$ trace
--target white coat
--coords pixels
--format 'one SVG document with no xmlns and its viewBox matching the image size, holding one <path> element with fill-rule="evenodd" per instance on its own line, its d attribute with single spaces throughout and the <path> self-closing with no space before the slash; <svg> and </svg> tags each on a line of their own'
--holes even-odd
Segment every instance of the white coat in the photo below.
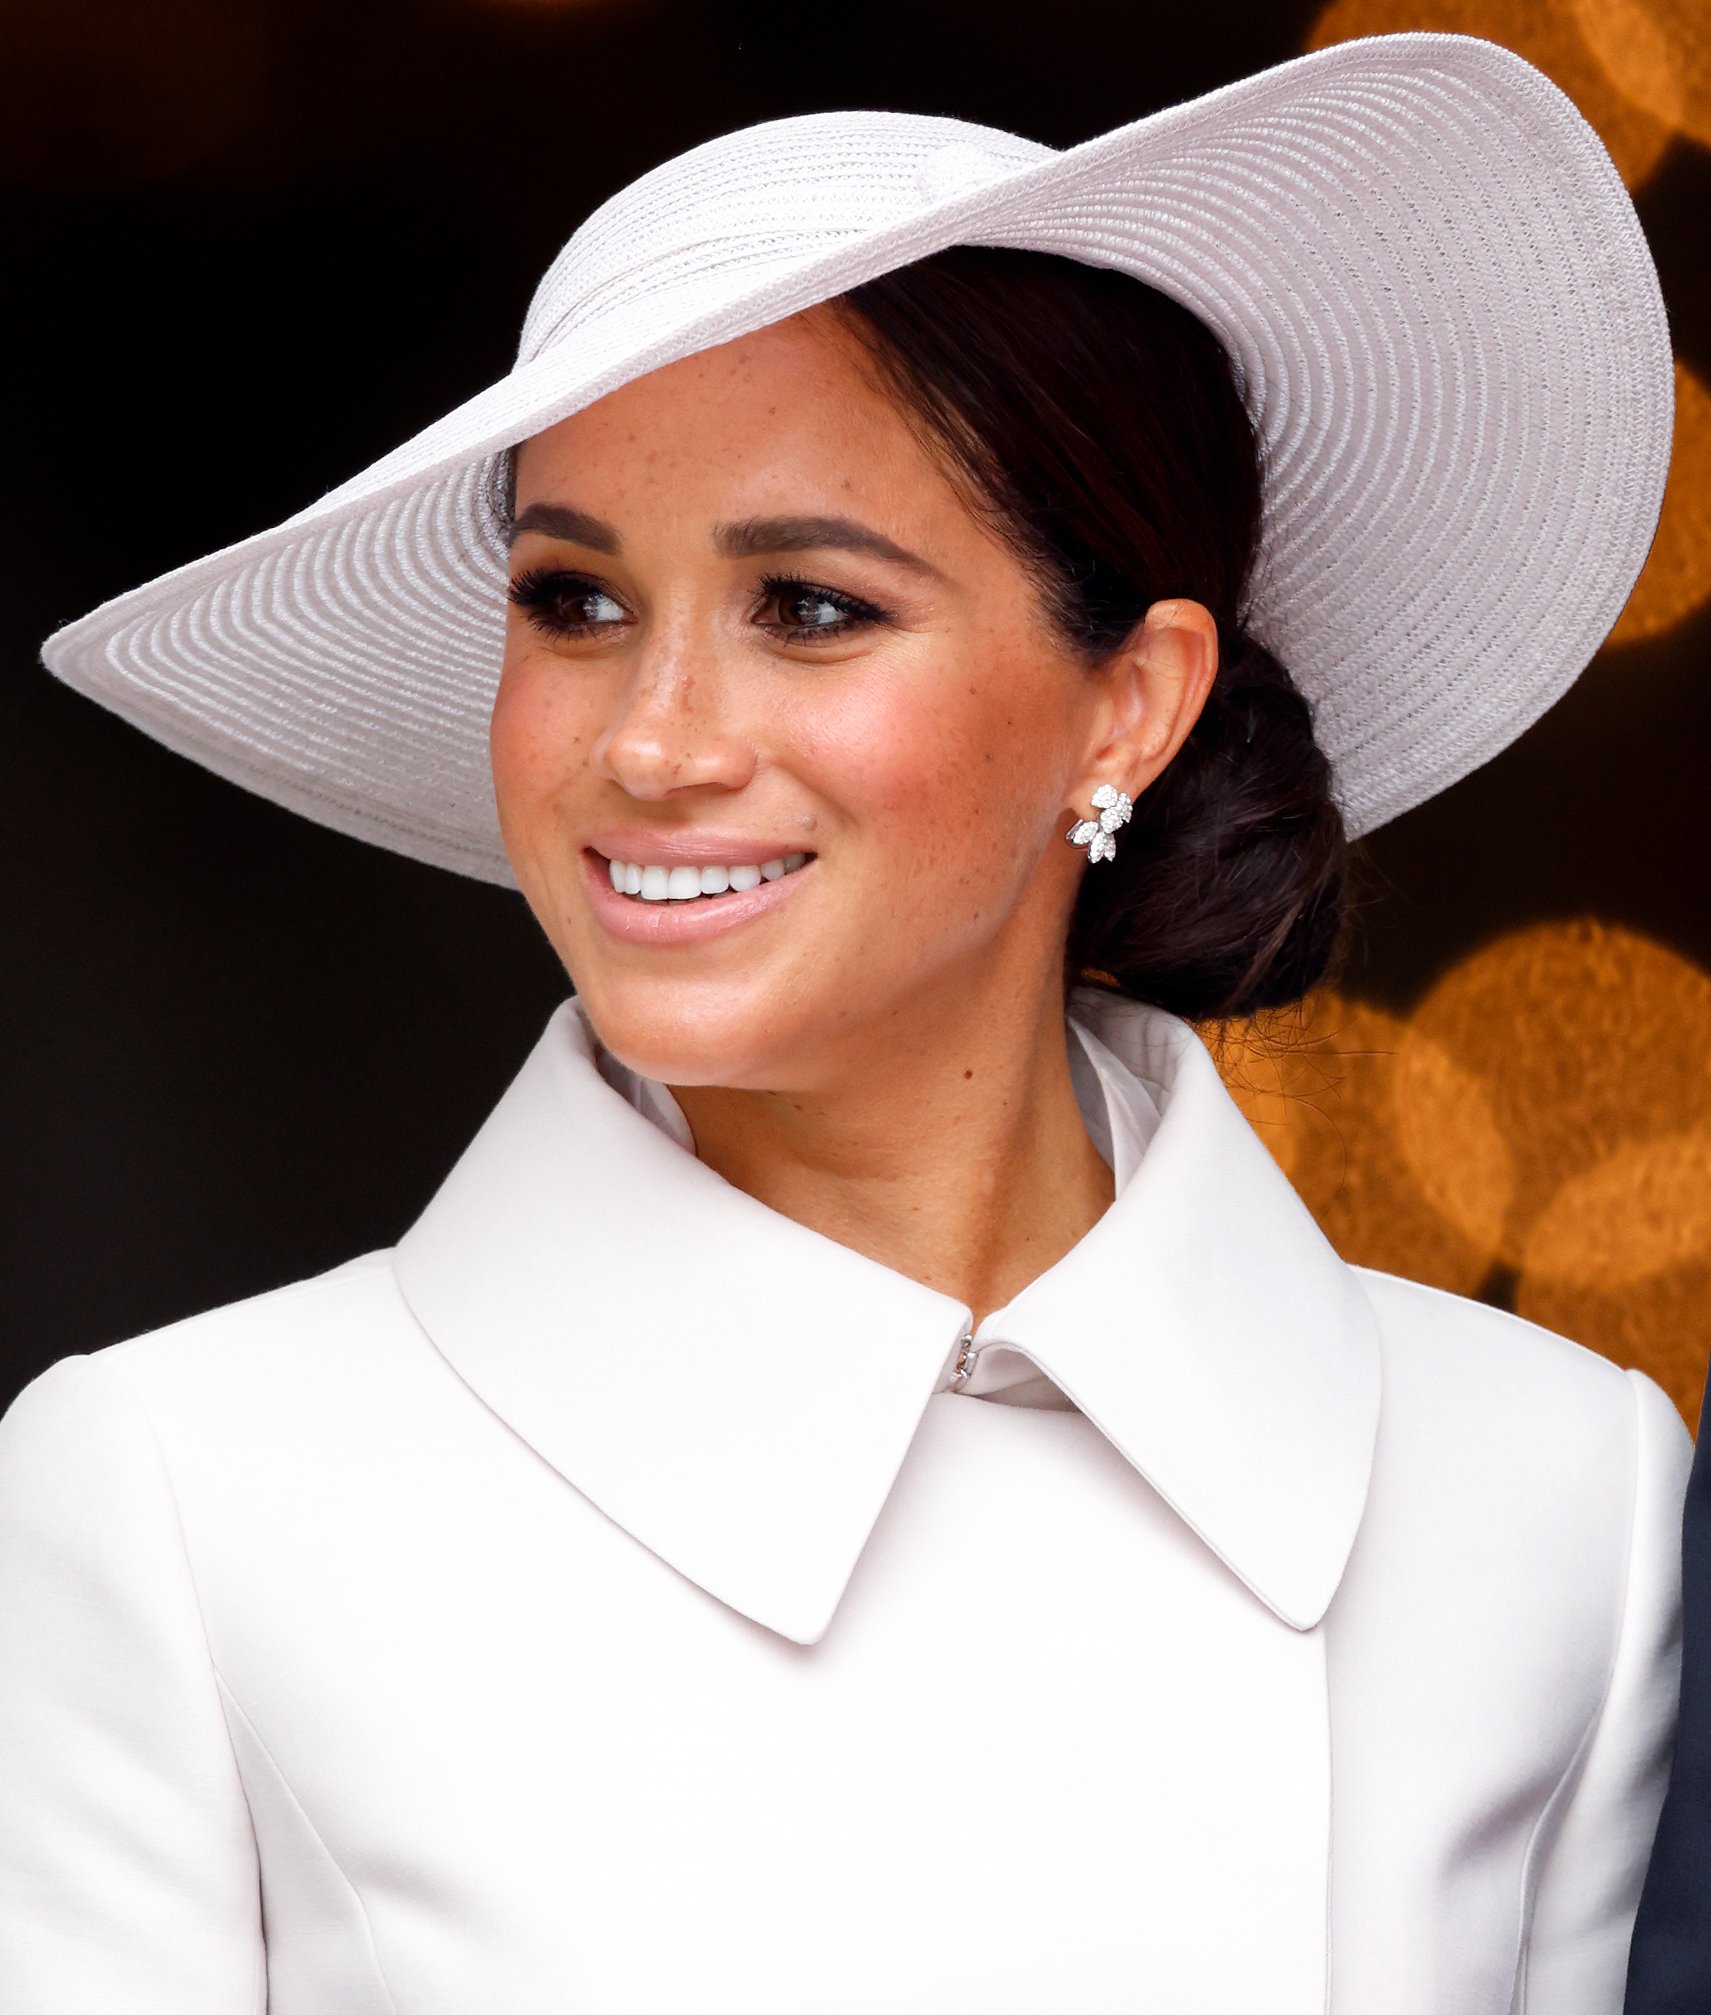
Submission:
<svg viewBox="0 0 1711 2015">
<path fill-rule="evenodd" d="M 1093 1130 L 1146 1136 L 1108 1214 L 975 1337 L 1022 1353 L 1073 1406 L 1011 1405 L 950 1389 L 966 1308 L 772 1212 L 720 1180 L 624 1096 L 568 1004 L 422 1218 L 395 1250 L 48 1370 L 0 1423 L 0 2009 L 38 2015 L 1047 2015 L 1617 2015 L 1628 1933 L 1661 1793 L 1675 1706 L 1678 1526 L 1689 1439 L 1658 1387 L 1509 1314 L 1341 1261 L 1239 1111 L 1187 1023 L 1085 994 L 1071 1018 L 1110 1107 Z"/>
</svg>

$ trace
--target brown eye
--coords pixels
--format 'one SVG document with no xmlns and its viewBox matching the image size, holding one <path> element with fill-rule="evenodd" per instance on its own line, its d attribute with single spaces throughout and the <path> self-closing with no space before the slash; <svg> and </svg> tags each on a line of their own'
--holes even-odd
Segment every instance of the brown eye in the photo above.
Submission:
<svg viewBox="0 0 1711 2015">
<path fill-rule="evenodd" d="M 773 598 L 785 619 L 783 626 L 810 629 L 835 628 L 848 614 L 830 595 L 812 590 L 793 590 Z"/>
<path fill-rule="evenodd" d="M 761 582 L 762 606 L 775 605 L 784 620 L 764 622 L 762 627 L 790 642 L 812 642 L 846 635 L 862 627 L 888 620 L 883 611 L 867 602 L 797 576 L 768 576 Z"/>
<path fill-rule="evenodd" d="M 585 635 L 608 625 L 614 612 L 621 621 L 626 611 L 601 584 L 584 575 L 558 568 L 538 567 L 526 570 L 510 583 L 507 597 L 539 631 L 558 638 Z"/>
</svg>

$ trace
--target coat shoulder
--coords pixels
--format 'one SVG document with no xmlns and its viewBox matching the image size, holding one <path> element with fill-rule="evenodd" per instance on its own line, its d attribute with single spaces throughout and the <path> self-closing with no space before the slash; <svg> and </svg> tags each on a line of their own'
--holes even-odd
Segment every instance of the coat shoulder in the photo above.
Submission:
<svg viewBox="0 0 1711 2015">
<path fill-rule="evenodd" d="M 388 1249 L 364 1254 L 324 1272 L 210 1309 L 90 1352 L 78 1361 L 86 1381 L 124 1385 L 152 1405 L 192 1405 L 198 1410 L 236 1403 L 245 1411 L 268 1404 L 270 1394 L 320 1383 L 327 1374 L 353 1380 L 401 1343 L 420 1344 L 421 1335 L 398 1288 Z"/>
<path fill-rule="evenodd" d="M 1598 1447 L 1632 1449 L 1635 1439 L 1667 1446 L 1675 1461 L 1692 1448 L 1690 1437 L 1674 1405 L 1652 1379 L 1528 1318 L 1438 1287 L 1371 1268 L 1352 1267 L 1377 1317 L 1383 1349 L 1387 1398 L 1399 1402 L 1438 1434 L 1452 1439 L 1462 1430 L 1484 1440 L 1497 1433 L 1512 1450 L 1552 1451 L 1569 1472 Z"/>
<path fill-rule="evenodd" d="M 235 1505 L 268 1459 L 297 1465 L 319 1458 L 337 1424 L 390 1405 L 438 1361 L 409 1312 L 394 1277 L 389 1250 L 361 1256 L 321 1274 L 224 1305 L 84 1354 L 69 1354 L 52 1363 L 13 1399 L 0 1426 L 0 1523 L 22 1504 L 34 1522 L 52 1522 L 67 1493 L 98 1520 L 128 1475 L 142 1501 L 153 1466 L 163 1462 L 176 1487 L 220 1472 L 219 1502 Z"/>
<path fill-rule="evenodd" d="M 1365 1266 L 1350 1267 L 1370 1299 L 1388 1336 L 1411 1351 L 1440 1354 L 1447 1369 L 1467 1353 L 1469 1370 L 1477 1367 L 1563 1383 L 1567 1388 L 1610 1395 L 1620 1392 L 1623 1373 L 1607 1357 L 1526 1317 L 1451 1290 Z"/>
</svg>

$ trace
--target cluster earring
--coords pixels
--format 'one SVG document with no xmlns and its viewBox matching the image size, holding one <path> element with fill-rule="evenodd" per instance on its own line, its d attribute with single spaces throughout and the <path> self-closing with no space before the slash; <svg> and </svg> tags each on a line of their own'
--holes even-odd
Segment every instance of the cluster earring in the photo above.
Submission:
<svg viewBox="0 0 1711 2015">
<path fill-rule="evenodd" d="M 1133 806 L 1131 798 L 1113 785 L 1103 784 L 1095 789 L 1091 798 L 1097 817 L 1078 821 L 1065 836 L 1071 845 L 1086 846 L 1090 863 L 1115 858 L 1115 831 L 1131 819 Z"/>
</svg>

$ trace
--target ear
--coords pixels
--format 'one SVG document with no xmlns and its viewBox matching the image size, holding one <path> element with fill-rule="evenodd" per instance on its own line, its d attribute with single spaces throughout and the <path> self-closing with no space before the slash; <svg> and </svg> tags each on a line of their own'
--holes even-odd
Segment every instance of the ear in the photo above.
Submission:
<svg viewBox="0 0 1711 2015">
<path fill-rule="evenodd" d="M 1206 606 L 1192 600 L 1174 599 L 1153 603 L 1138 629 L 1096 676 L 1105 682 L 1104 701 L 1097 714 L 1096 745 L 1090 749 L 1078 804 L 1085 803 L 1098 783 L 1111 782 L 1137 800 L 1172 760 L 1201 713 L 1219 666 L 1217 624 Z"/>
</svg>

